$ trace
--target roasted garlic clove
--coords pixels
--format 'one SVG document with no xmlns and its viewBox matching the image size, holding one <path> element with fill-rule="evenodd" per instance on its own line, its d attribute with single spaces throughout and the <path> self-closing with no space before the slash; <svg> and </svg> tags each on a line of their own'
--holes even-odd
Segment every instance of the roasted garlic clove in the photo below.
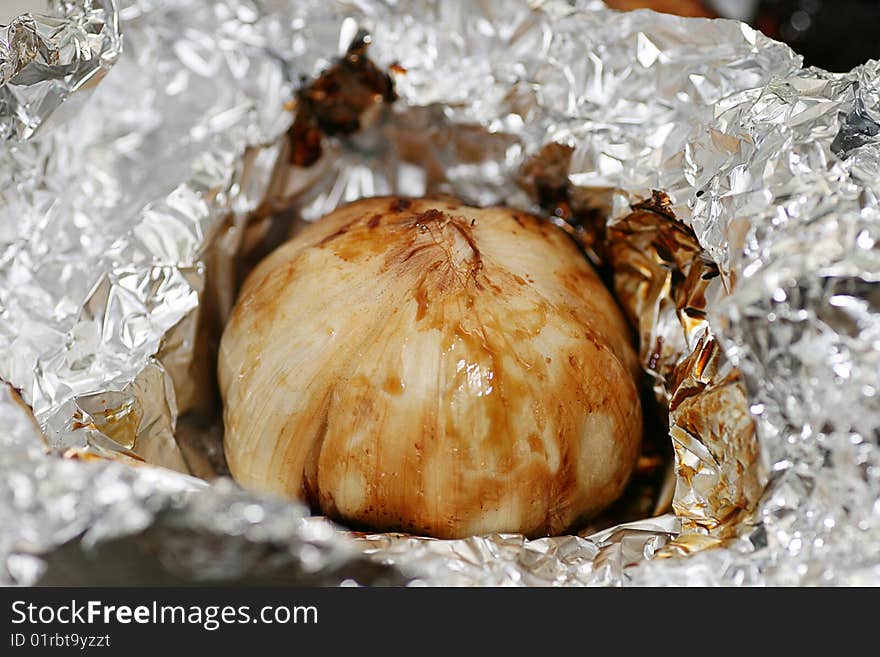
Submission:
<svg viewBox="0 0 880 657">
<path fill-rule="evenodd" d="M 247 487 L 306 499 L 325 514 L 357 526 L 454 538 L 489 532 L 519 532 L 532 536 L 560 533 L 608 505 L 623 491 L 637 455 L 643 425 L 636 383 L 637 361 L 627 326 L 612 297 L 568 236 L 546 221 L 508 208 L 476 209 L 445 200 L 378 198 L 352 203 L 323 218 L 267 257 L 247 279 L 222 340 L 218 373 L 225 406 L 225 452 L 233 477 Z"/>
</svg>

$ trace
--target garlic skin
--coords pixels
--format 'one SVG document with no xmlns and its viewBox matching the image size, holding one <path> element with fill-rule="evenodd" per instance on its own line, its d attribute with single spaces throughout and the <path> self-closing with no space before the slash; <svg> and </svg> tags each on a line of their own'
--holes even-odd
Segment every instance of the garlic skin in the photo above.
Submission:
<svg viewBox="0 0 880 657">
<path fill-rule="evenodd" d="M 248 277 L 220 343 L 219 377 L 224 406 L 226 460 L 235 479 L 246 487 L 308 500 L 318 510 L 350 525 L 451 538 L 494 532 L 516 532 L 531 536 L 559 534 L 610 504 L 623 490 L 637 458 L 642 428 L 641 411 L 635 378 L 639 369 L 627 324 L 608 291 L 569 237 L 545 220 L 507 208 L 473 209 L 450 200 L 377 198 L 355 202 L 331 213 L 270 254 Z"/>
</svg>

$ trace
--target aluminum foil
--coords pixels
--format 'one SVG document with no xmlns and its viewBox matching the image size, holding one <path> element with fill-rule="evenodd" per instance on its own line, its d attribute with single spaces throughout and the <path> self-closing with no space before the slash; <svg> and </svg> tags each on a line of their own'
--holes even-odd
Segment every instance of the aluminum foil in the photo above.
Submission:
<svg viewBox="0 0 880 657">
<path fill-rule="evenodd" d="M 122 46 L 115 5 L 111 0 L 90 0 L 78 3 L 64 0 L 56 0 L 44 15 L 27 14 L 19 17 L 6 26 L 0 26 L 0 140 L 26 140 L 33 136 L 46 120 L 74 94 L 77 101 L 73 105 L 80 106 L 85 91 L 94 88 L 117 59 Z M 64 112 L 71 116 L 75 111 L 68 103 Z"/>
<path fill-rule="evenodd" d="M 235 581 L 242 584 L 371 585 L 401 585 L 410 581 L 396 570 L 374 562 L 341 540 L 336 528 L 308 517 L 307 510 L 300 505 L 255 498 L 225 481 L 209 487 L 202 481 L 161 468 L 135 465 L 97 458 L 80 451 L 53 455 L 41 454 L 38 426 L 23 403 L 7 385 L 0 388 L 0 416 L 4 428 L 0 466 L 5 474 L 1 484 L 3 533 L 0 539 L 0 552 L 4 557 L 3 583 L 58 585 L 140 585 L 209 583 Z"/>
<path fill-rule="evenodd" d="M 99 53 L 118 42 L 116 15 L 126 44 L 118 63 L 75 113 L 50 112 L 66 96 L 91 86 L 32 65 L 67 90 L 46 106 L 30 103 L 26 130 L 6 104 L 0 107 L 8 147 L 0 155 L 0 373 L 32 408 L 43 435 L 23 420 L 4 424 L 0 512 L 6 521 L 0 547 L 7 583 L 68 582 L 59 573 L 83 573 L 83 583 L 134 571 L 153 581 L 281 581 L 317 583 L 533 584 L 878 583 L 878 355 L 880 322 L 877 179 L 880 172 L 880 67 L 873 61 L 844 76 L 804 68 L 794 53 L 739 23 L 609 11 L 597 3 L 525 2 L 328 2 L 156 0 L 92 3 L 79 1 L 54 6 L 61 33 Z M 586 535 L 529 541 L 509 535 L 445 541 L 391 535 L 355 536 L 292 504 L 260 498 L 221 480 L 208 484 L 195 477 L 223 471 L 211 428 L 211 347 L 245 268 L 297 224 L 364 195 L 452 193 L 474 202 L 557 209 L 594 255 L 622 292 L 631 281 L 607 245 L 636 243 L 652 230 L 642 288 L 628 308 L 641 334 L 643 361 L 668 412 L 675 455 L 675 515 L 646 518 Z M 287 103 L 366 33 L 370 59 L 391 75 L 398 100 L 363 115 L 355 131 L 322 137 L 319 157 L 305 166 L 292 161 L 287 133 L 299 108 Z M 17 21 L 16 43 L 50 41 L 25 21 Z M 10 396 L 0 399 L 4 415 L 23 412 Z M 569 210 L 544 194 L 550 182 Z M 2 94 L 23 79 L 3 76 Z M 98 61 L 80 47 L 75 62 Z"/>
</svg>

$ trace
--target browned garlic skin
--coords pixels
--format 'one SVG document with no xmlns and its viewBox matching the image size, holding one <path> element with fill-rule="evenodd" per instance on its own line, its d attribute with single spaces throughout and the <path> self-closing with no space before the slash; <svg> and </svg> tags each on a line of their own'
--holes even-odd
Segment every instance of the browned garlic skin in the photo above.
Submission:
<svg viewBox="0 0 880 657">
<path fill-rule="evenodd" d="M 622 493 L 637 456 L 643 424 L 635 378 L 638 365 L 627 325 L 611 296 L 571 240 L 554 226 L 533 216 L 505 208 L 474 209 L 446 200 L 378 198 L 351 203 L 320 220 L 266 258 L 247 279 L 220 346 L 219 374 L 225 409 L 225 453 L 233 476 L 246 487 L 307 499 L 327 515 L 359 526 L 454 538 L 490 532 L 519 532 L 530 536 L 558 534 L 606 506 Z"/>
</svg>

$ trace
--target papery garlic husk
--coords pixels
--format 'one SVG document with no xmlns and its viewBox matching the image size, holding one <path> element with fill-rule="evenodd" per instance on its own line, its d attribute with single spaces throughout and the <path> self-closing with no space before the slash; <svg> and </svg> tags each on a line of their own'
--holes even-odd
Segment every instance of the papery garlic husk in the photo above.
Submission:
<svg viewBox="0 0 880 657">
<path fill-rule="evenodd" d="M 636 381 L 638 367 L 629 329 L 609 292 L 571 239 L 548 221 L 509 208 L 470 208 L 452 200 L 377 198 L 352 203 L 319 220 L 266 258 L 247 279 L 223 336 L 218 373 L 224 401 L 225 452 L 232 475 L 244 486 L 308 500 L 316 510 L 354 526 L 455 538 L 491 532 L 517 532 L 530 536 L 558 534 L 607 506 L 622 493 L 637 457 L 643 424 Z"/>
</svg>

